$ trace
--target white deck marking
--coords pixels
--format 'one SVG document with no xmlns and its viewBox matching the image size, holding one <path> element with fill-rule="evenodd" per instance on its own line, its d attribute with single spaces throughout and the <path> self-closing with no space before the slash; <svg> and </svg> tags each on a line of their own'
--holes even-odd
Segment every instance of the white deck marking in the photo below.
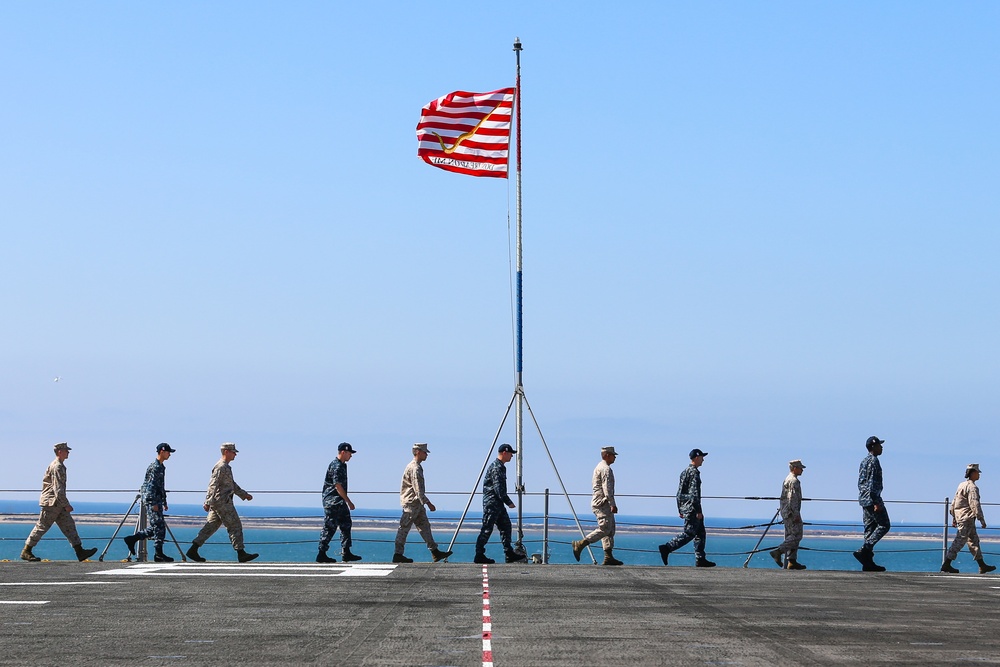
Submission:
<svg viewBox="0 0 1000 667">
<path fill-rule="evenodd" d="M 69 581 L 67 582 L 24 582 L 0 583 L 0 586 L 62 586 L 85 585 L 114 585 L 120 582 L 100 581 Z"/>
<path fill-rule="evenodd" d="M 365 564 L 352 563 L 348 564 L 302 564 L 288 563 L 266 564 L 211 563 L 207 564 L 178 562 L 173 563 L 140 563 L 113 570 L 105 570 L 92 573 L 96 575 L 129 576 L 197 576 L 220 577 L 308 577 L 319 578 L 342 577 L 384 577 L 390 575 L 397 566 L 389 563 Z"/>
<path fill-rule="evenodd" d="M 40 605 L 47 604 L 50 602 L 46 600 L 47 601 L 0 601 L 0 605 Z"/>
</svg>

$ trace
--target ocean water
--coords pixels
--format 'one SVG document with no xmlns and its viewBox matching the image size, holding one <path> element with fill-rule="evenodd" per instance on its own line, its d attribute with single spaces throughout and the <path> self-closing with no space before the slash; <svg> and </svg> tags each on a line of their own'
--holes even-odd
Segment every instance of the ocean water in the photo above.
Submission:
<svg viewBox="0 0 1000 667">
<path fill-rule="evenodd" d="M 261 560 L 277 562 L 311 562 L 315 560 L 321 518 L 299 519 L 305 528 L 244 528 L 247 549 L 261 554 Z M 898 534 L 885 537 L 876 548 L 876 561 L 893 571 L 937 571 L 942 561 L 942 538 L 913 538 L 904 529 Z M 811 569 L 834 570 L 856 570 L 860 567 L 851 554 L 861 543 L 861 533 L 839 537 L 810 536 L 808 528 L 800 549 L 799 561 Z M 656 547 L 679 532 L 676 527 L 667 526 L 660 530 L 647 528 L 641 532 L 620 532 L 616 537 L 615 556 L 629 565 L 662 566 Z M 722 567 L 742 567 L 761 534 L 714 534 L 710 531 L 707 542 L 708 557 Z M 103 554 L 105 562 L 123 560 L 128 554 L 121 537 L 132 532 L 132 524 L 126 524 L 115 539 L 111 539 L 117 525 L 94 525 L 80 522 L 77 527 L 86 547 L 99 547 L 95 560 Z M 360 528 L 356 525 L 353 534 L 353 550 L 367 562 L 389 562 L 392 556 L 395 530 L 388 527 Z M 32 525 L 28 523 L 5 523 L 0 523 L 0 560 L 16 560 Z M 73 560 L 73 552 L 57 527 L 53 526 L 33 552 L 40 557 L 52 560 Z M 554 530 L 550 532 L 549 557 L 550 563 L 574 563 L 570 543 L 580 534 L 565 530 Z M 479 522 L 473 518 L 457 535 L 451 562 L 472 562 Z M 199 552 L 213 561 L 231 561 L 236 559 L 223 527 Z M 418 562 L 430 562 L 430 554 L 414 529 L 409 538 L 406 554 Z M 528 554 L 541 554 L 543 547 L 541 530 L 525 530 L 524 544 Z M 181 548 L 186 550 L 198 527 L 172 525 L 171 529 Z M 671 556 L 670 566 L 691 566 L 695 562 L 691 544 Z M 441 549 L 447 548 L 454 535 L 454 528 L 441 525 L 433 530 Z M 761 544 L 760 549 L 772 549 L 782 541 L 781 526 L 774 526 Z M 777 569 L 767 553 L 756 553 L 748 567 Z M 496 531 L 487 549 L 488 554 L 502 563 L 502 551 Z M 974 571 L 975 564 L 965 549 L 955 564 L 964 571 Z M 995 542 L 983 542 L 987 561 L 998 561 Z M 330 555 L 339 558 L 339 534 L 331 545 Z M 168 541 L 166 553 L 179 559 L 178 548 Z M 598 544 L 591 550 L 599 563 L 604 555 Z M 590 562 L 585 551 L 582 562 Z"/>
</svg>

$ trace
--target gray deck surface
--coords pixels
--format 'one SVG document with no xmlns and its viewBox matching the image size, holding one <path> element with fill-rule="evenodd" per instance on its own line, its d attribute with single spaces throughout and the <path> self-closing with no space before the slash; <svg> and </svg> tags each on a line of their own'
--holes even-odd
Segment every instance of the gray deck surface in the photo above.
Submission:
<svg viewBox="0 0 1000 667">
<path fill-rule="evenodd" d="M 394 565 L 365 563 L 363 567 L 284 563 L 212 563 L 154 567 L 150 563 L 0 562 L 0 665 L 331 665 L 482 666 L 482 566 L 457 563 Z M 1000 577 L 994 576 L 747 569 L 523 564 L 489 566 L 494 662 L 496 666 L 683 665 L 1000 664 Z"/>
</svg>

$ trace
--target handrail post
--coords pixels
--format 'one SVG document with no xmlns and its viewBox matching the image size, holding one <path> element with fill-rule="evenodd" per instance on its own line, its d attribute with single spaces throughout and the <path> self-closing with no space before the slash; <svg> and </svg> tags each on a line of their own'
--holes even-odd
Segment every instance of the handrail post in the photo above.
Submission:
<svg viewBox="0 0 1000 667">
<path fill-rule="evenodd" d="M 544 491 L 544 506 L 543 529 L 542 563 L 547 565 L 549 561 L 549 490 L 547 487 Z"/>
<path fill-rule="evenodd" d="M 943 554 L 942 559 L 947 558 L 948 544 L 949 521 L 950 515 L 949 508 L 950 498 L 944 498 L 944 517 L 943 540 Z"/>
</svg>

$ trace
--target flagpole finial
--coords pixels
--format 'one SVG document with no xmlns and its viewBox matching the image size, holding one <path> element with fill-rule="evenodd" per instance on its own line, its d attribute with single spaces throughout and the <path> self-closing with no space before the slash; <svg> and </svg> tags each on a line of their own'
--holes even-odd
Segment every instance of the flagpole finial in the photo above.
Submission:
<svg viewBox="0 0 1000 667">
<path fill-rule="evenodd" d="M 522 50 L 522 46 L 519 37 L 515 37 L 513 48 L 514 51 L 520 51 Z"/>
</svg>

